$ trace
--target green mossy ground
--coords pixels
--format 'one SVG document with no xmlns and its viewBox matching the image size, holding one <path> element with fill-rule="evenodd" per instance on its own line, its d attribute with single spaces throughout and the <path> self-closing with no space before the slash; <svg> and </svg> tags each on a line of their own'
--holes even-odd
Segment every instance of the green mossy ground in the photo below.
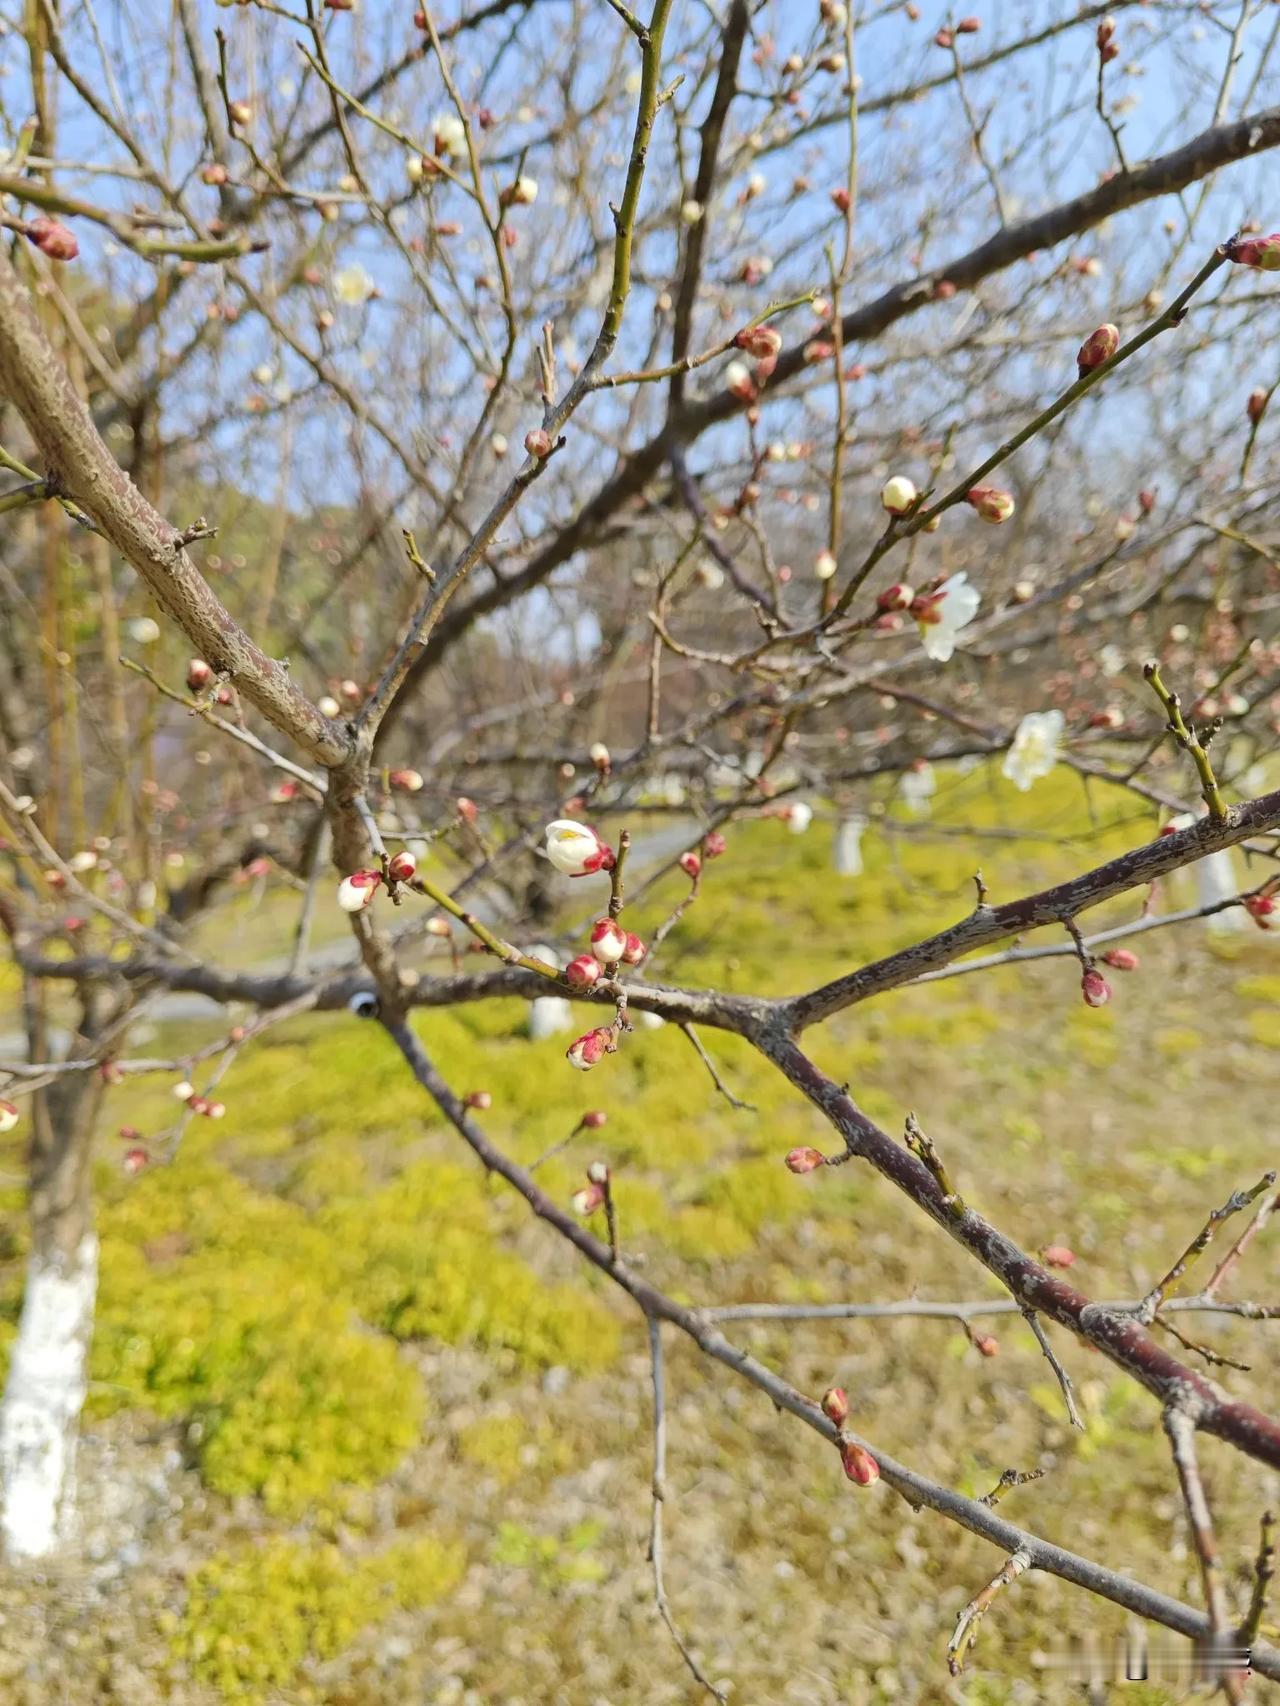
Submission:
<svg viewBox="0 0 1280 1706">
<path fill-rule="evenodd" d="M 342 1014 L 291 1020 L 245 1051 L 220 1086 L 227 1118 L 192 1121 L 174 1165 L 123 1176 L 117 1126 L 155 1130 L 173 1118 L 165 1084 L 135 1080 L 112 1092 L 100 1144 L 101 1296 L 85 1454 L 89 1497 L 99 1451 L 125 1451 L 134 1469 L 177 1447 L 176 1509 L 143 1531 L 141 1555 L 112 1587 L 85 1593 L 71 1648 L 58 1645 L 57 1586 L 0 1578 L 0 1656 L 16 1619 L 52 1627 L 36 1683 L 0 1666 L 16 1702 L 279 1700 L 379 1706 L 393 1702 L 671 1702 L 694 1698 L 652 1608 L 643 1556 L 648 1476 L 647 1358 L 636 1315 L 477 1167 L 410 1081 L 379 1028 Z M 1218 1202 L 1273 1163 L 1280 964 L 1260 932 L 1221 942 L 1196 927 L 1144 936 L 1109 1009 L 1085 1009 L 1069 958 L 1007 968 L 888 995 L 810 1034 L 817 1060 L 894 1132 L 913 1107 L 967 1196 L 1027 1247 L 1070 1242 L 1089 1292 L 1131 1296 L 1152 1281 Z M 850 1491 L 814 1440 L 720 1370 L 673 1345 L 669 1588 L 713 1673 L 734 1679 L 738 1701 L 875 1703 L 949 1698 L 992 1706 L 1069 1698 L 1033 1661 L 1076 1630 L 1124 1625 L 1052 1580 L 1021 1584 L 984 1625 L 972 1677 L 946 1694 L 941 1653 L 956 1610 L 1000 1561 L 983 1545 L 892 1498 Z M 489 1132 L 525 1163 L 562 1141 L 589 1105 L 609 1120 L 544 1164 L 538 1176 L 563 1201 L 596 1155 L 614 1168 L 625 1248 L 655 1282 L 692 1301 L 994 1297 L 996 1286 L 881 1182 L 854 1166 L 797 1180 L 780 1163 L 795 1143 L 831 1144 L 828 1130 L 776 1073 L 735 1039 L 702 1038 L 748 1112 L 731 1109 L 677 1029 L 639 1030 L 587 1079 L 523 1036 L 525 1005 L 505 1002 L 419 1016 L 421 1035 L 455 1089 L 490 1091 Z M 808 1390 L 845 1383 L 862 1432 L 925 1472 L 979 1494 L 1011 1463 L 1051 1473 L 1008 1499 L 1011 1518 L 1188 1598 L 1197 1590 L 1153 1404 L 1096 1356 L 1064 1342 L 1088 1427 L 1074 1434 L 1029 1330 L 1002 1319 L 1000 1357 L 983 1361 L 953 1324 L 916 1321 L 740 1328 L 737 1337 Z M 931 825 L 888 812 L 866 838 L 864 877 L 832 874 L 829 824 L 794 838 L 775 822 L 740 827 L 662 955 L 663 979 L 780 995 L 811 985 L 953 921 L 971 907 L 978 865 L 995 900 L 1050 882 L 1150 837 L 1153 821 L 1058 774 L 1024 798 L 983 770 L 944 778 Z M 1209 1443 L 1204 1454 L 1234 1590 L 1245 1583 L 1257 1509 L 1276 1487 Z M 20 1148 L 13 1138 L 0 1160 L 0 1358 L 18 1313 L 22 1265 Z M 1195 1329 L 1255 1370 L 1218 1372 L 1231 1391 L 1275 1403 L 1274 1328 L 1211 1320 Z M 291 899 L 235 902 L 256 944 L 286 941 Z M 628 916 L 644 935 L 685 885 L 672 876 Z M 1253 1255 L 1241 1294 L 1274 1299 L 1275 1258 Z M 181 1049 L 213 1033 L 190 1023 L 161 1030 L 156 1049 Z M 1089 920 L 1133 917 L 1132 896 Z"/>
</svg>

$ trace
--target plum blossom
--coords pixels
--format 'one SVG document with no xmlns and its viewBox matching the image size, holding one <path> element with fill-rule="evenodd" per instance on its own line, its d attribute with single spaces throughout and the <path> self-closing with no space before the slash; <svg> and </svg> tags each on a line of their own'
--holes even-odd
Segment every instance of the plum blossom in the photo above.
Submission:
<svg viewBox="0 0 1280 1706">
<path fill-rule="evenodd" d="M 948 662 L 955 651 L 957 632 L 975 619 L 980 605 L 980 593 L 969 582 L 967 573 L 962 571 L 946 580 L 936 591 L 915 601 L 912 610 L 919 626 L 922 643 L 926 654 L 936 662 Z"/>
<path fill-rule="evenodd" d="M 1027 792 L 1036 780 L 1048 775 L 1058 762 L 1066 718 L 1059 709 L 1027 713 L 1019 723 L 1013 742 L 1006 754 L 1001 773 L 1021 791 Z"/>
<path fill-rule="evenodd" d="M 786 818 L 789 830 L 793 834 L 804 834 L 810 826 L 813 816 L 813 809 L 807 802 L 795 801 L 786 808 Z"/>
<path fill-rule="evenodd" d="M 546 851 L 548 857 L 557 870 L 573 878 L 613 868 L 614 858 L 613 852 L 590 827 L 571 820 L 555 820 L 546 827 Z"/>
<path fill-rule="evenodd" d="M 365 268 L 357 262 L 335 273 L 332 280 L 334 296 L 340 303 L 350 306 L 360 306 L 370 299 L 376 288 L 375 281 Z"/>
</svg>

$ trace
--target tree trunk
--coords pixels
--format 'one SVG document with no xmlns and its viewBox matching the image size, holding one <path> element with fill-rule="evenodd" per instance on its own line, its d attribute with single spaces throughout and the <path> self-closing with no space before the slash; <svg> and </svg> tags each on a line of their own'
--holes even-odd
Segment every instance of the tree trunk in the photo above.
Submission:
<svg viewBox="0 0 1280 1706">
<path fill-rule="evenodd" d="M 74 1512 L 74 1472 L 79 1419 L 85 1396 L 97 1281 L 97 1242 L 92 1223 L 89 1151 L 102 1086 L 97 1071 L 67 1073 L 33 1098 L 30 1212 L 32 1239 L 23 1306 L 0 1410 L 0 1547 L 10 1559 L 45 1557 L 67 1538 Z"/>
</svg>

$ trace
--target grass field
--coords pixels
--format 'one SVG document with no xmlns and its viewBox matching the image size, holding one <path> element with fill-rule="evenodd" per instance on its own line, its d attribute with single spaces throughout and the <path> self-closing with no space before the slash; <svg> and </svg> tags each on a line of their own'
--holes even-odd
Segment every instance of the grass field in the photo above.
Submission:
<svg viewBox="0 0 1280 1706">
<path fill-rule="evenodd" d="M 379 1028 L 344 1014 L 296 1020 L 269 1032 L 223 1079 L 224 1121 L 194 1120 L 172 1165 L 125 1177 L 117 1126 L 153 1129 L 173 1116 L 166 1084 L 137 1080 L 112 1091 L 100 1143 L 101 1300 L 81 1477 L 84 1537 L 77 1559 L 37 1575 L 0 1575 L 0 1691 L 17 1705 L 235 1701 L 612 1706 L 699 1698 L 655 1614 L 645 1553 L 651 1442 L 644 1324 L 472 1161 L 409 1081 Z M 1195 926 L 1146 935 L 1109 1008 L 1086 1009 L 1070 959 L 1008 968 L 894 994 L 849 1012 L 811 1037 L 818 1061 L 893 1131 L 914 1108 L 965 1195 L 1027 1248 L 1069 1243 L 1083 1290 L 1130 1297 L 1157 1278 L 1217 1204 L 1277 1161 L 1280 950 L 1258 930 L 1222 938 Z M 968 1675 L 949 1681 L 943 1652 L 957 1611 L 1002 1561 L 986 1546 L 887 1490 L 850 1487 L 832 1453 L 752 1390 L 672 1340 L 667 1585 L 684 1632 L 734 1701 L 809 1706 L 955 1700 L 999 1706 L 1077 1698 L 1046 1661 L 1076 1632 L 1123 1632 L 1123 1617 L 1051 1579 L 1023 1578 L 987 1616 Z M 731 1109 L 675 1027 L 640 1031 L 587 1078 L 525 1035 L 523 1002 L 420 1015 L 420 1029 L 454 1089 L 490 1091 L 486 1129 L 526 1163 L 559 1142 L 593 1105 L 609 1117 L 541 1168 L 542 1182 L 566 1201 L 596 1155 L 613 1168 L 625 1250 L 660 1285 L 693 1302 L 992 1298 L 997 1287 L 898 1195 L 857 1166 L 795 1179 L 780 1158 L 829 1134 L 779 1076 L 733 1039 L 703 1037 L 747 1112 Z M 1088 1424 L 1076 1433 L 1029 1330 L 1000 1319 L 1000 1355 L 983 1359 L 952 1322 L 909 1320 L 734 1329 L 742 1342 L 808 1392 L 846 1385 L 859 1431 L 914 1467 L 974 1494 L 1011 1466 L 1048 1472 L 1006 1499 L 1011 1520 L 1192 1601 L 1197 1577 L 1154 1403 L 1095 1354 L 1059 1339 Z M 795 838 L 770 821 L 739 828 L 665 952 L 659 975 L 673 981 L 786 994 L 913 939 L 969 909 L 976 865 L 997 900 L 1077 870 L 1154 833 L 1129 799 L 1084 795 L 1059 773 L 1024 798 L 983 770 L 944 779 L 930 825 L 888 811 L 866 839 L 863 877 L 833 875 L 830 820 Z M 1280 1502 L 1279 1478 L 1205 1440 L 1201 1453 L 1231 1589 L 1243 1609 L 1261 1509 Z M 1214 1319 L 1191 1329 L 1253 1369 L 1213 1371 L 1229 1391 L 1275 1407 L 1278 1328 Z M 19 1150 L 0 1156 L 0 1356 L 16 1320 L 23 1271 Z M 283 942 L 289 897 L 236 904 L 245 943 Z M 1236 1295 L 1276 1301 L 1276 1240 L 1264 1234 L 1236 1282 Z M 180 1050 L 214 1034 L 197 1023 L 163 1026 L 146 1051 Z M 643 935 L 686 885 L 677 874 L 636 911 Z M 1131 1684 L 1121 1698 L 1138 1706 L 1183 1698 L 1181 1688 Z M 1142 897 L 1128 897 L 1095 920 L 1134 917 Z"/>
</svg>

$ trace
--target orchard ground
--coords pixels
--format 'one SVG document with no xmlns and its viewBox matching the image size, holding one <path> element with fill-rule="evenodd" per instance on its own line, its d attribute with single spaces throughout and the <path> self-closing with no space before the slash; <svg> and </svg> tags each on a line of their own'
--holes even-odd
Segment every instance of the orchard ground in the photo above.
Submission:
<svg viewBox="0 0 1280 1706">
<path fill-rule="evenodd" d="M 219 1087 L 227 1117 L 192 1120 L 173 1163 L 126 1176 L 119 1125 L 154 1132 L 174 1119 L 167 1081 L 134 1080 L 111 1092 L 98 1148 L 102 1285 L 80 1469 L 81 1541 L 72 1560 L 0 1575 L 0 1692 L 16 1706 L 232 1701 L 619 1706 L 700 1698 L 656 1615 L 647 1561 L 651 1435 L 646 1337 L 638 1314 L 465 1154 L 376 1026 L 342 1014 L 282 1023 L 244 1053 Z M 1096 1297 L 1138 1295 L 1165 1270 L 1216 1206 L 1278 1162 L 1275 1101 L 1280 1045 L 1280 942 L 1254 929 L 1219 938 L 1200 924 L 1142 935 L 1106 1009 L 1086 1008 L 1069 957 L 958 978 L 856 1007 L 811 1037 L 819 1062 L 893 1131 L 913 1108 L 963 1193 L 1026 1248 L 1069 1244 L 1081 1286 Z M 951 1700 L 993 1706 L 1078 1698 L 1049 1662 L 1076 1633 L 1123 1634 L 1123 1615 L 1049 1578 L 1023 1577 L 986 1618 L 966 1677 L 947 1679 L 944 1649 L 958 1610 L 1000 1565 L 1000 1554 L 937 1517 L 844 1481 L 835 1452 L 671 1334 L 667 1584 L 677 1619 L 707 1670 L 741 1702 L 812 1706 Z M 797 1179 L 781 1163 L 793 1145 L 833 1146 L 831 1134 L 771 1068 L 734 1039 L 703 1035 L 731 1089 L 755 1108 L 734 1111 L 676 1028 L 640 1029 L 588 1077 L 567 1068 L 562 1041 L 528 1042 L 526 1004 L 505 1002 L 420 1015 L 416 1021 L 455 1090 L 491 1093 L 485 1127 L 525 1164 L 560 1142 L 591 1106 L 609 1117 L 545 1163 L 538 1177 L 566 1202 L 596 1157 L 613 1168 L 625 1253 L 666 1290 L 696 1303 L 996 1298 L 999 1289 L 938 1230 L 858 1164 Z M 981 1495 L 1011 1466 L 1047 1474 L 1005 1496 L 1012 1521 L 1198 1604 L 1197 1571 L 1154 1402 L 1098 1356 L 1055 1334 L 1088 1426 L 1071 1430 L 1052 1373 L 1020 1319 L 984 1320 L 1000 1354 L 984 1359 L 954 1322 L 914 1319 L 729 1328 L 806 1392 L 845 1385 L 858 1431 L 941 1482 Z M 802 837 L 769 820 L 736 827 L 657 967 L 663 980 L 787 994 L 917 938 L 969 910 L 978 865 L 994 899 L 1010 898 L 1152 837 L 1153 816 L 1059 772 L 1023 797 L 985 768 L 943 776 L 930 822 L 891 806 L 866 835 L 861 878 L 833 874 L 830 813 Z M 1246 1605 L 1260 1512 L 1280 1505 L 1280 1478 L 1205 1439 L 1201 1455 L 1234 1604 Z M 1181 1317 L 1182 1328 L 1252 1367 L 1211 1371 L 1231 1393 L 1274 1405 L 1278 1324 Z M 18 1316 L 23 1256 L 21 1128 L 0 1155 L 0 1362 Z M 246 959 L 286 944 L 297 897 L 270 893 L 234 903 Z M 1255 1243 L 1228 1294 L 1275 1302 L 1278 1230 Z M 687 887 L 676 871 L 626 918 L 645 935 Z M 147 1051 L 181 1052 L 216 1034 L 196 1020 L 160 1025 Z M 1182 1699 L 1181 1687 L 1132 1684 L 1132 1706 Z M 1087 928 L 1137 916 L 1137 894 L 1088 916 Z M 1156 898 L 1161 910 L 1192 899 L 1186 877 Z M 563 884 L 575 917 L 587 884 Z"/>
</svg>

